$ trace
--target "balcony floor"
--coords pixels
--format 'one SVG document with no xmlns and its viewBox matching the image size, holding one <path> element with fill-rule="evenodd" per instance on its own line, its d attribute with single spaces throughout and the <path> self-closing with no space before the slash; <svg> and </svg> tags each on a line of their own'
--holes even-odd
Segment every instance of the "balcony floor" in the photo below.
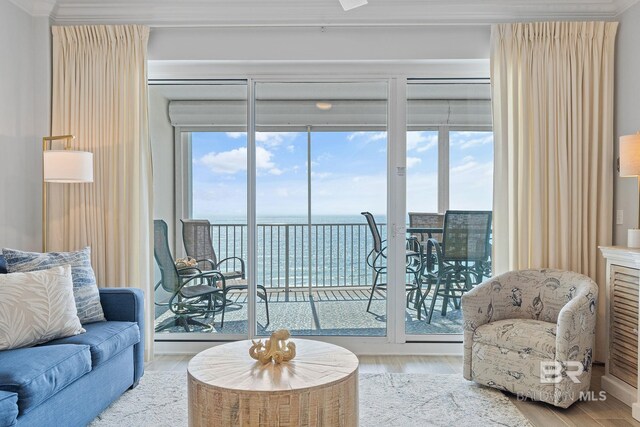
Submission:
<svg viewBox="0 0 640 427">
<path fill-rule="evenodd" d="M 289 329 L 294 335 L 305 336 L 327 335 L 332 336 L 386 336 L 386 293 L 382 291 L 375 294 L 371 306 L 371 313 L 366 311 L 370 288 L 336 289 L 315 290 L 311 294 L 306 290 L 290 291 L 288 301 L 285 292 L 278 290 L 268 291 L 269 298 L 270 323 L 265 329 L 266 315 L 264 302 L 260 298 L 257 307 L 258 333 L 267 335 L 278 329 Z M 442 299 L 438 298 L 431 324 L 427 323 L 423 312 L 422 320 L 418 320 L 416 310 L 406 308 L 405 313 L 407 335 L 413 335 L 462 333 L 462 313 L 451 304 L 446 316 L 441 316 Z M 247 293 L 241 291 L 228 294 L 228 298 L 234 302 L 226 308 L 224 327 L 220 327 L 221 313 L 204 320 L 202 316 L 195 319 L 213 326 L 210 334 L 247 334 Z M 172 314 L 168 311 L 157 315 L 156 326 L 172 318 Z M 180 327 L 171 327 L 157 334 L 173 332 L 186 332 Z M 192 332 L 202 332 L 202 328 L 193 327 Z M 426 302 L 428 308 L 431 301 L 429 297 Z"/>
</svg>

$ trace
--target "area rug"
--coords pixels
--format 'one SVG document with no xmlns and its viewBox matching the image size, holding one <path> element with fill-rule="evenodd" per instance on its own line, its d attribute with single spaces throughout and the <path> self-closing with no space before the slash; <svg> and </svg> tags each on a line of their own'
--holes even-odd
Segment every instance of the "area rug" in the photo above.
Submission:
<svg viewBox="0 0 640 427">
<path fill-rule="evenodd" d="M 360 426 L 375 426 L 519 426 L 530 427 L 532 426 L 503 393 L 467 381 L 458 375 L 428 374 L 361 374 L 359 383 L 360 407 Z M 187 384 L 186 373 L 152 371 L 145 374 L 138 387 L 127 392 L 91 423 L 89 427 L 139 427 L 164 426 L 181 427 L 187 425 Z"/>
</svg>

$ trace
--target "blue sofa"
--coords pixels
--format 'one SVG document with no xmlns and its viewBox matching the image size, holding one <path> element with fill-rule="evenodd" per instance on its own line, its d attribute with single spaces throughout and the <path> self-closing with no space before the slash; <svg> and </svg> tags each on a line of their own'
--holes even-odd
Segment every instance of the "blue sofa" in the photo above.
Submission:
<svg viewBox="0 0 640 427">
<path fill-rule="evenodd" d="M 143 294 L 141 290 L 130 288 L 100 289 L 101 302 L 107 321 L 83 325 L 87 332 L 76 336 L 59 339 L 34 347 L 0 351 L 0 427 L 17 426 L 85 426 L 128 389 L 137 385 L 144 372 L 144 313 Z M 4 261 L 0 255 L 0 273 L 6 273 Z"/>
</svg>

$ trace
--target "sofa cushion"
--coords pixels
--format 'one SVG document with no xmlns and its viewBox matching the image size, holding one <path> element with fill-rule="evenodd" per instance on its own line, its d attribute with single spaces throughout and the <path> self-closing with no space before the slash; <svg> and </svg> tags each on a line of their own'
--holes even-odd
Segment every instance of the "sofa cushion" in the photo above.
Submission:
<svg viewBox="0 0 640 427">
<path fill-rule="evenodd" d="M 21 415 L 26 413 L 91 370 L 91 356 L 88 345 L 58 345 L 53 346 L 24 348 L 4 351 L 0 351 L 0 390 L 11 392 L 18 394 L 18 407 Z"/>
<path fill-rule="evenodd" d="M 130 346 L 137 344 L 140 340 L 140 333 L 137 323 L 120 321 L 107 321 L 105 322 L 99 322 L 83 325 L 86 330 L 84 334 L 58 339 L 42 344 L 42 347 L 61 344 L 73 344 L 88 345 L 90 349 L 92 364 L 93 369 Z"/>
<path fill-rule="evenodd" d="M 72 269 L 73 289 L 78 316 L 82 324 L 105 320 L 100 301 L 99 293 L 94 272 L 91 265 L 90 248 L 86 247 L 82 250 L 74 252 L 51 252 L 45 253 L 27 252 L 4 248 L 2 250 L 3 255 L 6 260 L 8 272 L 27 272 L 47 269 L 58 266 L 70 265 Z"/>
<path fill-rule="evenodd" d="M 18 395 L 15 393 L 0 390 L 0 426 L 10 427 L 15 425 L 18 414 L 18 405 L 17 407 Z"/>
<path fill-rule="evenodd" d="M 473 338 L 474 342 L 479 342 L 485 344 L 491 345 L 521 353 L 534 355 L 541 358 L 554 359 L 556 351 L 556 324 L 530 319 L 511 319 L 493 322 L 480 326 L 475 330 Z"/>
<path fill-rule="evenodd" d="M 23 273 L 13 273 L 0 275 L 0 350 L 6 350 L 32 346 L 55 339 L 80 334 L 84 331 L 78 318 L 74 298 L 71 274 L 71 267 L 67 265 L 63 267 L 56 267 L 46 270 Z"/>
</svg>

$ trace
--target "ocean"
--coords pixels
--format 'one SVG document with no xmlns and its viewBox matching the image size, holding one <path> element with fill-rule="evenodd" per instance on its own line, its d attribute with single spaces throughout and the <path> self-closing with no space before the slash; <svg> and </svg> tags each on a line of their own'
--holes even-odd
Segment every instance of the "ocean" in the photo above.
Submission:
<svg viewBox="0 0 640 427">
<path fill-rule="evenodd" d="M 370 286 L 373 280 L 373 270 L 366 264 L 366 258 L 373 246 L 373 238 L 363 215 L 339 215 L 313 216 L 311 230 L 309 230 L 306 216 L 284 216 L 262 216 L 257 218 L 257 280 L 259 285 L 272 288 L 303 288 L 311 286 L 316 287 L 329 287 Z M 246 261 L 247 257 L 247 234 L 246 219 L 242 217 L 211 217 L 213 245 L 219 259 L 230 257 L 239 257 Z M 374 215 L 383 240 L 386 239 L 386 215 Z M 234 269 L 240 269 L 240 263 L 236 261 L 230 265 Z"/>
</svg>

